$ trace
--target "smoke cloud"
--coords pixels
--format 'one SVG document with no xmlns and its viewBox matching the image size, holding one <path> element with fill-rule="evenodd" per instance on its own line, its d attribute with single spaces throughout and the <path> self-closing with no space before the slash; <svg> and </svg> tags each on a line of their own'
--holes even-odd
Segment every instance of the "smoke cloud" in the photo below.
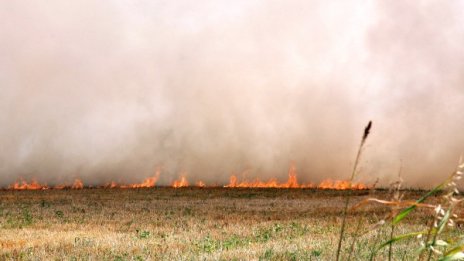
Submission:
<svg viewBox="0 0 464 261">
<path fill-rule="evenodd" d="M 30 1 L 2 1 L 0 9 L 0 185 L 5 186 L 22 177 L 52 184 L 80 178 L 87 184 L 99 184 L 110 181 L 137 182 L 161 169 L 160 184 L 168 184 L 184 172 L 189 179 L 221 184 L 226 183 L 231 174 L 263 179 L 275 177 L 285 181 L 290 163 L 296 165 L 300 182 L 318 182 L 327 178 L 344 179 L 349 176 L 364 126 L 371 119 L 374 123 L 361 160 L 359 179 L 367 183 L 379 180 L 383 185 L 395 180 L 402 164 L 402 177 L 409 186 L 429 186 L 442 179 L 454 169 L 464 148 L 464 50 L 464 5 L 462 1 L 260 1 L 93 1 L 85 0 L 73 2 L 53 0 L 48 2 Z"/>
</svg>

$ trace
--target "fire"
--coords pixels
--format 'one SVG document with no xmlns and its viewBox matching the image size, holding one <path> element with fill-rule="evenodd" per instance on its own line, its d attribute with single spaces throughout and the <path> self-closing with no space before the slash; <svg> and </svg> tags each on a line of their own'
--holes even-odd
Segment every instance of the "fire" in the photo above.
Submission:
<svg viewBox="0 0 464 261">
<path fill-rule="evenodd" d="M 34 180 L 29 183 L 22 179 L 20 182 L 16 182 L 7 187 L 8 189 L 15 190 L 34 190 L 49 189 L 49 188 L 58 190 L 65 189 L 84 189 L 84 183 L 79 179 L 75 179 L 72 184 L 60 184 L 50 187 L 45 184 L 41 184 Z M 126 184 L 119 184 L 113 181 L 101 187 L 110 188 L 150 188 L 155 187 L 159 177 L 160 173 L 158 170 L 153 177 L 146 178 L 142 183 Z"/>
<path fill-rule="evenodd" d="M 154 176 L 150 177 L 145 179 L 142 183 L 136 184 L 122 185 L 118 187 L 122 188 L 150 188 L 155 187 L 160 175 L 160 170 L 157 170 Z"/>
<path fill-rule="evenodd" d="M 114 181 L 113 181 L 109 183 L 104 186 L 104 187 L 109 188 L 119 188 L 120 186 L 119 184 Z"/>
<path fill-rule="evenodd" d="M 222 186 L 228 188 L 310 188 L 325 189 L 346 190 L 350 189 L 357 190 L 369 189 L 369 186 L 361 183 L 351 183 L 350 181 L 342 180 L 335 180 L 327 179 L 319 183 L 318 185 L 310 183 L 300 184 L 297 179 L 297 171 L 295 166 L 293 163 L 289 169 L 287 182 L 282 183 L 273 177 L 267 181 L 262 181 L 257 178 L 253 180 L 244 180 L 240 181 L 235 175 L 230 176 L 229 184 Z M 84 183 L 79 179 L 74 180 L 73 184 L 61 184 L 49 187 L 47 184 L 41 184 L 34 179 L 29 183 L 22 179 L 21 180 L 10 185 L 7 189 L 16 190 L 34 190 L 57 189 L 84 189 Z M 154 176 L 146 178 L 142 183 L 126 184 L 119 184 L 114 181 L 100 187 L 109 188 L 119 188 L 123 189 L 144 188 L 151 188 L 155 187 L 160 175 L 160 170 L 157 170 Z M 190 185 L 185 175 L 181 175 L 179 179 L 174 181 L 171 185 L 174 188 L 189 187 Z M 202 188 L 207 187 L 209 186 L 202 181 L 197 181 L 194 186 Z M 213 187 L 218 185 L 208 185 Z"/>
<path fill-rule="evenodd" d="M 21 179 L 21 183 L 17 182 L 16 182 L 8 187 L 9 189 L 18 190 L 37 190 L 48 189 L 49 187 L 45 184 L 41 184 L 39 183 L 35 180 L 33 180 L 29 183 L 28 184 L 25 180 Z"/>
<path fill-rule="evenodd" d="M 83 189 L 84 186 L 82 181 L 79 179 L 75 179 L 75 180 L 72 186 L 70 187 L 73 189 Z"/>
<path fill-rule="evenodd" d="M 349 189 L 360 190 L 370 188 L 366 185 L 361 183 L 350 183 L 350 181 L 342 180 L 334 180 L 329 179 L 322 181 L 319 185 L 315 185 L 311 183 L 303 184 L 298 183 L 297 176 L 296 167 L 292 164 L 289 169 L 287 182 L 283 183 L 278 183 L 276 179 L 271 179 L 266 182 L 263 182 L 258 179 L 251 181 L 241 181 L 240 183 L 235 175 L 231 175 L 229 184 L 224 186 L 230 188 L 311 188 L 326 189 L 345 190 Z"/>
<path fill-rule="evenodd" d="M 46 184 L 42 184 L 38 182 L 34 179 L 32 179 L 30 183 L 29 183 L 23 179 L 22 178 L 20 182 L 16 182 L 8 186 L 8 189 L 17 190 L 36 190 L 57 189 L 64 189 L 68 188 L 75 189 L 81 189 L 84 187 L 83 183 L 80 179 L 76 179 L 72 185 L 69 185 L 61 184 L 53 186 L 49 186 Z"/>
<path fill-rule="evenodd" d="M 177 188 L 183 187 L 187 187 L 189 186 L 189 182 L 187 180 L 185 176 L 180 176 L 182 177 L 178 180 L 176 180 L 172 183 L 172 187 Z"/>
<path fill-rule="evenodd" d="M 288 175 L 288 180 L 286 184 L 288 188 L 297 188 L 301 186 L 298 183 L 296 175 L 296 167 L 292 164 L 289 170 Z"/>
<path fill-rule="evenodd" d="M 230 188 L 311 188 L 313 184 L 299 184 L 297 180 L 296 167 L 292 164 L 289 170 L 288 174 L 288 178 L 287 182 L 283 183 L 279 183 L 277 180 L 273 178 L 265 182 L 259 180 L 258 178 L 253 181 L 241 181 L 240 183 L 235 175 L 231 175 L 229 184 L 224 186 Z"/>
<path fill-rule="evenodd" d="M 317 186 L 317 188 L 322 189 L 326 189 L 345 190 L 350 189 L 355 190 L 359 190 L 368 189 L 370 188 L 366 185 L 362 183 L 350 183 L 349 181 L 343 180 L 335 180 L 327 179 L 323 181 Z"/>
</svg>

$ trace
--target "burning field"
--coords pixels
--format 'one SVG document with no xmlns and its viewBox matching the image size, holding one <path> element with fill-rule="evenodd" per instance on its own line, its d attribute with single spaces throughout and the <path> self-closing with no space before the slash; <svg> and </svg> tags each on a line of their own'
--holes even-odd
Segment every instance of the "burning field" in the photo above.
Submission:
<svg viewBox="0 0 464 261">
<path fill-rule="evenodd" d="M 35 181 L 29 182 L 22 180 L 0 190 L 0 242 L 2 259 L 141 260 L 309 260 L 409 259 L 437 257 L 441 260 L 458 260 L 464 258 L 464 240 L 460 227 L 463 222 L 460 205 L 463 199 L 457 184 L 464 174 L 464 164 L 462 160 L 454 172 L 439 185 L 427 192 L 423 191 L 401 190 L 401 178 L 387 190 L 354 182 L 363 148 L 372 128 L 370 120 L 363 132 L 350 179 L 345 181 L 325 180 L 317 184 L 299 184 L 295 165 L 289 168 L 287 181 L 283 183 L 274 178 L 267 181 L 253 180 L 239 180 L 236 175 L 231 175 L 229 185 L 210 185 L 198 180 L 192 186 L 183 174 L 169 186 L 157 186 L 160 170 L 156 171 L 155 175 L 135 184 L 121 184 L 113 181 L 103 185 L 86 186 L 79 178 L 71 184 L 46 185 Z M 419 251 L 411 251 L 412 245 L 420 243 Z"/>
<path fill-rule="evenodd" d="M 464 260 L 463 162 L 456 163 L 464 150 L 464 1 L 356 1 L 294 0 L 290 1 L 244 0 L 209 0 L 9 1 L 0 1 L 0 260 L 370 260 Z"/>
<path fill-rule="evenodd" d="M 229 184 L 219 186 L 197 181 L 192 186 L 183 174 L 169 186 L 157 186 L 160 170 L 139 184 L 120 184 L 113 181 L 103 185 L 87 186 L 78 178 L 71 184 L 48 185 L 33 181 L 29 183 L 23 180 L 0 190 L 0 244 L 2 248 L 0 255 L 3 259 L 140 260 L 310 260 L 408 259 L 439 257 L 439 260 L 458 260 L 464 257 L 464 247 L 461 226 L 462 220 L 459 203 L 464 200 L 458 189 L 458 183 L 464 174 L 464 162 L 460 164 L 450 176 L 430 191 L 406 191 L 401 189 L 401 180 L 391 185 L 391 190 L 380 189 L 353 182 L 365 143 L 373 126 L 370 120 L 364 130 L 350 179 L 345 181 L 326 180 L 318 184 L 299 184 L 295 165 L 290 166 L 287 182 L 283 182 L 273 179 L 267 181 L 253 180 L 238 180 L 237 176 L 231 175 Z M 410 251 L 417 242 L 421 246 L 419 251 Z"/>
<path fill-rule="evenodd" d="M 207 184 L 203 181 L 199 180 L 192 184 L 188 180 L 185 175 L 181 175 L 178 179 L 173 181 L 170 186 L 174 188 L 191 187 L 199 187 L 197 188 L 212 187 L 239 188 L 311 188 L 315 189 L 352 190 L 364 190 L 369 188 L 368 186 L 362 183 L 355 183 L 348 180 L 336 180 L 328 179 L 324 180 L 318 184 L 308 183 L 304 184 L 300 184 L 297 179 L 296 167 L 292 165 L 288 172 L 288 180 L 285 182 L 279 182 L 277 179 L 273 178 L 267 181 L 262 181 L 257 178 L 250 181 L 249 179 L 239 180 L 236 175 L 230 176 L 230 182 L 224 185 L 212 184 Z M 59 184 L 50 186 L 44 183 L 41 183 L 34 179 L 29 182 L 23 179 L 20 180 L 2 189 L 11 190 L 46 190 L 50 189 L 54 190 L 67 189 L 83 189 L 84 185 L 83 181 L 76 178 L 72 184 Z M 141 183 L 129 184 L 121 184 L 113 181 L 100 185 L 91 185 L 85 187 L 89 188 L 118 188 L 122 189 L 139 188 L 153 188 L 157 186 L 157 182 L 160 176 L 160 172 L 158 169 L 154 176 L 146 178 Z"/>
</svg>

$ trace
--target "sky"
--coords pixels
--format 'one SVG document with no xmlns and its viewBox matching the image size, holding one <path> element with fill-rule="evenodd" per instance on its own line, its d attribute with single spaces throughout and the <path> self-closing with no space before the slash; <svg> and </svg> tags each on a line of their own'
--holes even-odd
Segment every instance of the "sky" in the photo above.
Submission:
<svg viewBox="0 0 464 261">
<path fill-rule="evenodd" d="M 454 170 L 464 149 L 464 49 L 464 1 L 264 1 L 258 0 L 236 1 L 122 1 L 1 1 L 0 9 L 0 187 L 22 178 L 38 180 L 52 184 L 82 179 L 87 185 L 111 182 L 139 182 L 161 168 L 160 184 L 168 184 L 182 174 L 189 179 L 221 184 L 227 183 L 230 175 L 264 180 L 273 177 L 286 181 L 289 165 L 295 164 L 300 182 L 318 182 L 327 178 L 344 179 L 349 177 L 364 127 L 369 120 L 373 121 L 372 132 L 365 146 L 357 179 L 366 183 L 378 181 L 385 186 L 398 179 L 399 171 L 407 186 L 426 187 L 441 181 Z"/>
</svg>

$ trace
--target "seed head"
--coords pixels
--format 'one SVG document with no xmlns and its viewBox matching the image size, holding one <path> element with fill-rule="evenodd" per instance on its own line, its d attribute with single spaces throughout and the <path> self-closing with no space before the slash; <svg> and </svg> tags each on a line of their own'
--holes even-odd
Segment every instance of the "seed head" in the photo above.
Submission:
<svg viewBox="0 0 464 261">
<path fill-rule="evenodd" d="M 372 121 L 369 121 L 368 125 L 365 127 L 363 137 L 363 141 L 366 140 L 370 132 L 372 125 Z"/>
</svg>

